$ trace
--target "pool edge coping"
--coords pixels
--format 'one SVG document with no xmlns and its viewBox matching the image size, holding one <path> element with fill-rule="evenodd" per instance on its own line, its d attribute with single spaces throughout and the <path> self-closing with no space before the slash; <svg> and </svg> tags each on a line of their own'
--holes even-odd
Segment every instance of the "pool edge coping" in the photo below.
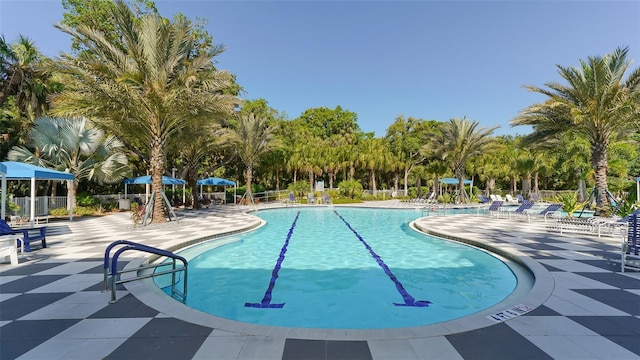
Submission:
<svg viewBox="0 0 640 360">
<path fill-rule="evenodd" d="M 423 233 L 479 247 L 509 259 L 517 263 L 533 276 L 533 284 L 529 291 L 514 299 L 508 298 L 497 304 L 473 314 L 460 318 L 434 324 L 412 327 L 377 329 L 331 329 L 282 327 L 252 324 L 224 318 L 189 307 L 168 296 L 149 279 L 126 283 L 124 288 L 141 302 L 165 315 L 194 324 L 242 335 L 281 337 L 311 340 L 397 340 L 443 336 L 475 330 L 498 324 L 495 320 L 490 320 L 489 315 L 523 304 L 535 309 L 544 303 L 551 295 L 555 283 L 552 276 L 540 263 L 529 257 L 516 255 L 505 250 L 480 241 L 456 236 L 445 232 L 437 232 L 416 224 L 423 216 L 409 223 Z M 188 240 L 170 245 L 167 250 L 172 251 L 186 248 L 190 246 L 217 238 L 254 230 L 263 225 L 263 221 L 256 217 L 259 223 L 231 231 Z M 134 258 L 125 266 L 125 270 L 138 268 L 146 263 L 153 261 L 152 256 Z"/>
</svg>

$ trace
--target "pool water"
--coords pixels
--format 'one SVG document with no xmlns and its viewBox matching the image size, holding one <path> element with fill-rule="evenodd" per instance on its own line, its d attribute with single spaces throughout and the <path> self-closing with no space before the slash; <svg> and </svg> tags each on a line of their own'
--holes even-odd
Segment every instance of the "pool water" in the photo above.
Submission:
<svg viewBox="0 0 640 360">
<path fill-rule="evenodd" d="M 179 253 L 189 260 L 188 306 L 218 316 L 239 321 L 265 325 L 310 328 L 377 329 L 428 325 L 466 316 L 495 305 L 507 297 L 516 288 L 517 280 L 510 268 L 494 256 L 469 246 L 421 234 L 409 228 L 408 223 L 423 215 L 420 211 L 412 210 L 315 207 L 311 208 L 290 208 L 261 211 L 255 214 L 266 221 L 265 226 L 253 232 L 232 236 L 195 246 Z"/>
</svg>

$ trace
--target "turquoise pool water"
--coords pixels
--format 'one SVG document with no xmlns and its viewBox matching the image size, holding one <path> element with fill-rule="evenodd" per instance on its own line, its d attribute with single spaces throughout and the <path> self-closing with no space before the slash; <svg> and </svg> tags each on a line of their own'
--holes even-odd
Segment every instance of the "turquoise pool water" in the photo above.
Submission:
<svg viewBox="0 0 640 360">
<path fill-rule="evenodd" d="M 510 268 L 494 256 L 469 246 L 424 235 L 409 228 L 408 223 L 423 215 L 420 211 L 328 207 L 290 208 L 261 211 L 255 214 L 268 223 L 256 231 L 220 239 L 190 248 L 179 254 L 189 259 L 189 282 L 187 305 L 214 315 L 239 321 L 265 325 L 310 328 L 374 329 L 422 326 L 467 316 L 500 302 L 516 288 L 517 280 Z"/>
</svg>

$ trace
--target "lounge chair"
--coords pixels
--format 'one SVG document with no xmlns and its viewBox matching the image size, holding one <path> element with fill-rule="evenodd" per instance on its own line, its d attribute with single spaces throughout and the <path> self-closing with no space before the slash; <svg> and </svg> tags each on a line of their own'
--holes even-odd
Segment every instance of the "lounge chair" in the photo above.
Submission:
<svg viewBox="0 0 640 360">
<path fill-rule="evenodd" d="M 283 200 L 283 203 L 286 205 L 291 205 L 296 203 L 297 201 L 295 196 L 293 192 L 290 192 L 287 198 Z"/>
<path fill-rule="evenodd" d="M 488 211 L 489 215 L 497 214 L 499 210 L 504 203 L 504 201 L 495 201 L 488 207 Z"/>
<path fill-rule="evenodd" d="M 495 195 L 496 199 L 499 201 L 503 201 L 503 202 L 505 201 L 502 197 L 501 195 Z"/>
<path fill-rule="evenodd" d="M 428 204 L 435 203 L 436 201 L 435 192 L 432 191 L 427 195 L 425 200 L 421 202 Z"/>
<path fill-rule="evenodd" d="M 522 203 L 524 200 L 523 196 L 521 194 L 517 194 L 516 197 L 517 201 L 520 203 Z"/>
<path fill-rule="evenodd" d="M 523 215 L 523 211 L 530 209 L 534 204 L 533 202 L 526 200 L 520 205 L 520 206 L 513 211 L 505 209 L 504 208 L 500 209 L 499 213 L 504 213 L 508 214 L 510 220 L 514 215 L 517 216 Z"/>
<path fill-rule="evenodd" d="M 485 204 L 490 203 L 491 201 L 491 200 L 483 195 L 479 195 L 479 197 L 480 203 Z"/>
<path fill-rule="evenodd" d="M 498 201 L 497 197 L 495 197 L 497 196 L 493 194 L 489 194 L 491 195 L 489 196 L 492 202 L 494 201 Z"/>
<path fill-rule="evenodd" d="M 541 211 L 537 213 L 532 212 L 528 210 L 523 211 L 527 215 L 528 221 L 529 222 L 530 222 L 532 217 L 540 217 L 544 218 L 545 223 L 548 217 L 554 216 L 559 213 L 557 212 L 562 209 L 563 205 L 564 204 L 555 203 L 548 205 L 546 208 Z"/>
<path fill-rule="evenodd" d="M 628 227 L 627 232 L 623 238 L 621 253 L 621 272 L 625 272 L 625 268 L 631 268 L 636 270 L 640 270 L 640 214 L 636 212 L 629 216 L 627 224 Z"/>
<path fill-rule="evenodd" d="M 323 196 L 323 203 L 325 204 L 329 204 L 331 203 L 331 199 L 329 195 L 330 194 L 325 193 Z"/>
<path fill-rule="evenodd" d="M 505 194 L 506 201 L 510 203 L 518 202 L 519 201 L 515 199 L 510 195 L 512 194 L 507 194 L 506 196 Z"/>
<path fill-rule="evenodd" d="M 4 219 L 0 219 L 0 236 L 5 235 L 22 235 L 22 245 L 24 245 L 24 251 L 29 252 L 31 251 L 31 242 L 37 241 L 41 241 L 42 248 L 46 248 L 46 227 L 23 229 L 12 229 L 9 225 Z"/>
<path fill-rule="evenodd" d="M 308 193 L 307 196 L 307 204 L 313 204 L 315 200 L 315 196 L 314 193 Z"/>
</svg>

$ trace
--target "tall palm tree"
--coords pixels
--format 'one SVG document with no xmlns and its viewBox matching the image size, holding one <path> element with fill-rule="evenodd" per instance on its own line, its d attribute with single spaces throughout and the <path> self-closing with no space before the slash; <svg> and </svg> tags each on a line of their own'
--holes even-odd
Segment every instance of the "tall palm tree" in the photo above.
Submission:
<svg viewBox="0 0 640 360">
<path fill-rule="evenodd" d="M 618 48 L 610 55 L 589 57 L 586 61 L 580 60 L 580 67 L 565 67 L 557 65 L 559 75 L 566 81 L 567 85 L 551 82 L 545 84 L 546 88 L 534 86 L 526 86 L 527 90 L 545 95 L 549 98 L 543 103 L 536 103 L 522 110 L 518 116 L 511 121 L 511 125 L 533 125 L 534 131 L 525 138 L 528 144 L 558 136 L 563 133 L 572 132 L 588 140 L 591 148 L 591 165 L 595 173 L 597 212 L 609 213 L 609 201 L 605 195 L 608 191 L 607 178 L 608 163 L 607 150 L 612 140 L 619 136 L 624 136 L 637 131 L 640 124 L 640 67 L 633 70 L 625 80 L 623 79 L 631 64 L 631 60 L 627 58 L 628 48 Z"/>
<path fill-rule="evenodd" d="M 97 129 L 85 118 L 60 118 L 42 117 L 35 120 L 33 128 L 29 135 L 30 140 L 29 147 L 39 149 L 39 155 L 32 153 L 27 147 L 21 146 L 14 147 L 7 156 L 10 160 L 23 162 L 67 172 L 74 174 L 74 180 L 68 182 L 68 195 L 70 207 L 75 207 L 75 195 L 79 181 L 85 179 L 99 183 L 114 183 L 123 179 L 129 172 L 128 163 L 123 144 L 113 136 L 105 136 L 104 131 Z"/>
<path fill-rule="evenodd" d="M 465 164 L 471 158 L 482 154 L 494 141 L 491 135 L 497 127 L 487 128 L 478 128 L 479 123 L 463 117 L 463 119 L 453 118 L 442 126 L 441 133 L 437 134 L 435 139 L 432 143 L 435 152 L 442 160 L 446 161 L 458 180 L 458 188 L 460 192 L 460 200 L 462 204 L 468 202 L 464 190 Z"/>
<path fill-rule="evenodd" d="M 99 126 L 116 135 L 132 150 L 140 156 L 148 158 L 152 180 L 152 189 L 156 194 L 153 200 L 152 224 L 166 221 L 162 209 L 162 188 L 161 177 L 164 173 L 168 141 L 181 130 L 187 127 L 198 128 L 197 124 L 210 122 L 230 114 L 239 99 L 224 92 L 232 83 L 232 76 L 225 72 L 216 70 L 212 59 L 221 51 L 196 51 L 197 39 L 188 22 L 180 21 L 172 22 L 155 14 L 146 15 L 136 18 L 125 2 L 118 0 L 113 10 L 114 23 L 122 37 L 122 44 L 112 45 L 101 29 L 80 25 L 75 29 L 61 25 L 57 26 L 81 43 L 86 50 L 77 56 L 64 54 L 56 69 L 65 75 L 66 90 L 54 98 L 55 112 L 63 116 L 80 115 L 91 117 Z"/>
<path fill-rule="evenodd" d="M 245 171 L 246 189 L 245 198 L 253 204 L 253 199 L 251 187 L 254 167 L 261 157 L 272 149 L 280 145 L 274 139 L 274 134 L 275 128 L 270 126 L 266 119 L 254 116 L 252 113 L 248 115 L 241 115 L 238 119 L 235 129 L 235 140 L 237 144 L 236 152 L 245 165 L 246 169 Z"/>
<path fill-rule="evenodd" d="M 374 197 L 377 193 L 376 175 L 376 171 L 385 169 L 390 165 L 391 155 L 386 139 L 382 138 L 368 138 L 362 140 L 359 144 L 359 151 L 358 162 L 369 174 L 369 178 L 370 188 Z"/>
</svg>

